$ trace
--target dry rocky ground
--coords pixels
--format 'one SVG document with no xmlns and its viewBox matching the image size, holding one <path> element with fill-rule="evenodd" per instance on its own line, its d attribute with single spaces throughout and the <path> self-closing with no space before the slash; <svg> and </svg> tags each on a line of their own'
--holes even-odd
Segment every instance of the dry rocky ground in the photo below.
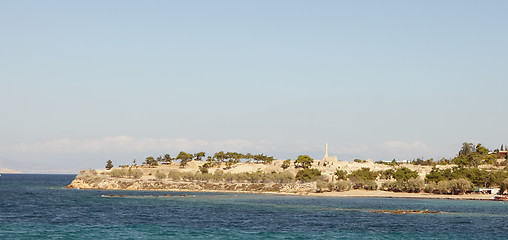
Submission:
<svg viewBox="0 0 508 240">
<path fill-rule="evenodd" d="M 266 181 L 262 182 L 232 181 L 207 179 L 177 180 L 169 178 L 156 178 L 157 172 L 162 173 L 166 176 L 172 172 L 177 172 L 183 175 L 199 174 L 199 167 L 205 163 L 202 161 L 191 161 L 184 168 L 180 168 L 179 163 L 174 163 L 155 167 L 139 166 L 124 168 L 124 171 L 135 171 L 142 172 L 142 176 L 137 178 L 126 176 L 119 177 L 112 176 L 112 171 L 118 171 L 119 167 L 108 170 L 83 170 L 67 188 L 92 189 L 123 190 L 155 190 L 178 191 L 224 191 L 247 192 L 260 192 L 284 194 L 310 194 L 315 196 L 318 189 L 316 182 L 304 183 L 292 181 L 288 182 Z M 316 159 L 311 167 L 319 169 L 322 173 L 321 180 L 326 181 L 332 181 L 334 172 L 338 169 L 345 170 L 349 173 L 362 168 L 369 168 L 373 171 L 380 171 L 394 168 L 390 165 L 376 164 L 370 161 L 362 163 L 339 161 L 323 166 L 323 162 Z M 276 160 L 270 164 L 240 163 L 228 169 L 214 167 L 209 169 L 210 174 L 220 169 L 224 174 L 234 174 L 260 172 L 269 173 L 290 173 L 294 176 L 301 168 L 296 168 L 292 166 L 285 170 L 282 167 L 283 160 Z M 382 191 L 353 190 L 357 193 L 351 196 L 371 196 L 398 197 L 407 197 L 436 198 L 431 194 L 422 193 L 417 196 L 413 193 L 407 193 L 403 195 Z M 397 167 L 406 167 L 419 173 L 419 177 L 423 179 L 432 169 L 433 167 L 408 164 L 403 164 Z M 323 193 L 322 196 L 332 196 L 345 197 L 349 196 L 348 192 Z M 438 165 L 437 168 L 449 168 L 453 165 Z M 389 180 L 377 180 L 378 186 Z M 479 199 L 487 199 L 484 195 Z M 469 198 L 477 198 L 473 196 Z"/>
</svg>

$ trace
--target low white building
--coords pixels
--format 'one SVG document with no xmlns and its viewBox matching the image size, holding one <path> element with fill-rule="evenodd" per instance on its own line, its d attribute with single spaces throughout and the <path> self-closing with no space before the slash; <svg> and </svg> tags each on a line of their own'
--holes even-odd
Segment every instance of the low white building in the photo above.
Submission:
<svg viewBox="0 0 508 240">
<path fill-rule="evenodd" d="M 479 191 L 480 193 L 487 194 L 493 194 L 491 195 L 497 194 L 500 190 L 500 188 L 480 188 Z"/>
</svg>

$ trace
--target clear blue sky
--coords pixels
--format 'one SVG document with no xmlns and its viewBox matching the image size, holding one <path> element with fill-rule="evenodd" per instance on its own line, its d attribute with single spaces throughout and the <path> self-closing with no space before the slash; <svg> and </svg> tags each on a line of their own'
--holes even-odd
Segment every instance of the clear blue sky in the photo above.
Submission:
<svg viewBox="0 0 508 240">
<path fill-rule="evenodd" d="M 217 150 L 265 153 L 285 159 L 304 153 L 321 159 L 325 143 L 329 143 L 330 151 L 344 161 L 357 157 L 378 160 L 453 157 L 463 141 L 482 143 L 491 150 L 507 143 L 508 45 L 508 3 L 503 1 L 165 1 L 28 1 L 0 1 L 0 167 L 17 169 L 26 172 L 75 172 L 83 168 L 102 168 L 108 158 L 119 164 L 141 161 L 148 155 L 177 154 L 179 150 L 194 152 L 203 150 L 209 153 Z"/>
</svg>

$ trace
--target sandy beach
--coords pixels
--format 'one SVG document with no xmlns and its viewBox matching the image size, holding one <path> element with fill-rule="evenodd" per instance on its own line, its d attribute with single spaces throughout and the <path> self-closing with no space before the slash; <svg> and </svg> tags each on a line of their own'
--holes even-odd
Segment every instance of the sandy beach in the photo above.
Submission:
<svg viewBox="0 0 508 240">
<path fill-rule="evenodd" d="M 428 199 L 442 199 L 465 200 L 491 200 L 496 195 L 474 194 L 452 195 L 437 194 L 423 193 L 410 193 L 396 192 L 392 192 L 377 190 L 372 191 L 362 190 L 349 190 L 351 191 L 337 192 L 309 193 L 307 194 L 310 196 L 333 197 L 370 197 L 393 198 L 405 198 Z"/>
</svg>

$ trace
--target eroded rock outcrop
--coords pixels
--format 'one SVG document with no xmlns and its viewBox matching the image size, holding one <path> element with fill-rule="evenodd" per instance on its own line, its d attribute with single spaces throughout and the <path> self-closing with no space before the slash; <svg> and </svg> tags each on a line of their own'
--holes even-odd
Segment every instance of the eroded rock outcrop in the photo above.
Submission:
<svg viewBox="0 0 508 240">
<path fill-rule="evenodd" d="M 196 191 L 227 191 L 250 192 L 272 192 L 291 193 L 316 192 L 316 183 L 270 183 L 230 182 L 220 181 L 222 182 L 204 181 L 174 181 L 166 179 L 157 180 L 153 178 L 149 178 L 137 179 L 125 177 L 113 177 L 109 175 L 99 173 L 93 170 L 85 170 L 80 172 L 76 178 L 66 188 L 79 189 L 92 189 L 115 190 L 151 190 Z"/>
</svg>

